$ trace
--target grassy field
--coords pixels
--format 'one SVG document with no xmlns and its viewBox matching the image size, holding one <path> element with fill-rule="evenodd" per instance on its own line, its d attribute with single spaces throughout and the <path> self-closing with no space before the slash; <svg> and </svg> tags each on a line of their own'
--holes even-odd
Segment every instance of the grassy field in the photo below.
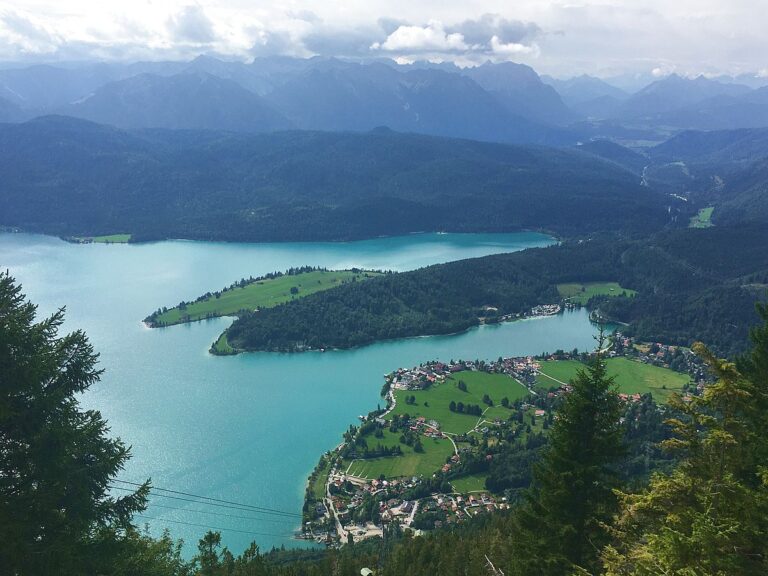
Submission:
<svg viewBox="0 0 768 576">
<path fill-rule="evenodd" d="M 710 206 L 699 210 L 696 216 L 691 217 L 689 225 L 690 228 L 707 228 L 713 226 L 711 219 L 714 208 Z"/>
<path fill-rule="evenodd" d="M 443 431 L 453 433 L 464 433 L 472 429 L 478 421 L 479 417 L 449 411 L 449 404 L 452 401 L 479 405 L 484 409 L 488 407 L 482 402 L 483 395 L 487 393 L 494 402 L 494 406 L 488 409 L 484 415 L 484 419 L 507 418 L 511 412 L 500 405 L 501 399 L 506 396 L 511 402 L 524 397 L 528 394 L 527 389 L 510 377 L 502 374 L 491 374 L 483 372 L 466 371 L 454 374 L 452 379 L 447 379 L 444 383 L 433 385 L 428 390 L 412 391 L 395 391 L 396 407 L 392 414 L 408 414 L 412 416 L 420 416 L 439 422 Z M 413 406 L 405 403 L 405 396 L 416 396 L 416 402 Z M 458 380 L 463 380 L 468 388 L 465 392 L 458 389 Z"/>
<path fill-rule="evenodd" d="M 471 492 L 489 492 L 485 487 L 485 481 L 488 475 L 482 474 L 474 474 L 472 475 L 465 476 L 451 480 L 451 484 L 455 492 L 458 492 L 463 494 Z"/>
<path fill-rule="evenodd" d="M 574 377 L 577 371 L 586 367 L 581 362 L 574 360 L 565 360 L 561 361 L 549 361 L 541 362 L 541 369 L 536 378 L 536 384 L 538 387 L 546 390 L 552 387 L 558 387 L 563 383 L 568 383 L 570 379 Z"/>
<path fill-rule="evenodd" d="M 226 332 L 223 332 L 216 341 L 211 348 L 211 352 L 218 355 L 231 355 L 236 353 L 236 350 L 229 345 L 227 337 Z"/>
<path fill-rule="evenodd" d="M 111 234 L 113 235 L 108 235 L 88 237 L 74 237 L 74 240 L 81 243 L 103 243 L 107 244 L 114 243 L 128 243 L 131 238 L 131 234 Z"/>
<path fill-rule="evenodd" d="M 582 284 L 576 283 L 570 283 L 558 284 L 557 288 L 560 296 L 578 304 L 585 305 L 590 298 L 600 295 L 615 296 L 624 295 L 630 297 L 635 296 L 636 291 L 621 287 L 617 282 L 595 282 Z"/>
<path fill-rule="evenodd" d="M 424 449 L 424 453 L 415 453 L 411 447 L 401 444 L 403 455 L 399 456 L 352 461 L 348 469 L 348 474 L 369 479 L 379 478 L 382 474 L 387 478 L 419 476 L 430 476 L 444 465 L 449 457 L 454 454 L 453 446 L 449 440 L 445 439 L 440 440 L 421 436 L 421 441 Z M 381 441 L 373 437 L 368 437 L 369 447 L 379 441 L 383 444 L 389 445 L 393 444 L 387 436 Z"/>
<path fill-rule="evenodd" d="M 331 271 L 317 270 L 293 275 L 287 275 L 272 279 L 259 280 L 243 287 L 239 287 L 222 292 L 218 298 L 214 295 L 200 301 L 188 304 L 184 310 L 177 307 L 171 308 L 155 317 L 153 321 L 155 325 L 167 326 L 214 317 L 234 315 L 243 310 L 272 307 L 285 302 L 338 286 L 345 282 L 356 280 L 361 281 L 376 275 L 378 273 L 359 271 Z"/>
<path fill-rule="evenodd" d="M 686 375 L 664 368 L 641 363 L 627 358 L 611 358 L 606 361 L 609 374 L 615 376 L 620 393 L 632 394 L 637 393 L 644 394 L 650 392 L 656 401 L 665 402 L 673 392 L 680 391 L 685 384 L 691 379 Z M 541 372 L 556 379 L 566 382 L 576 374 L 577 370 L 584 367 L 581 363 L 574 361 L 549 361 L 542 363 Z M 537 382 L 542 388 L 549 388 L 555 382 L 545 376 L 539 375 Z"/>
<path fill-rule="evenodd" d="M 322 500 L 326 494 L 326 485 L 330 471 L 330 464 L 326 461 L 322 469 L 318 473 L 316 478 L 312 486 L 312 491 L 313 497 L 317 500 Z"/>
</svg>

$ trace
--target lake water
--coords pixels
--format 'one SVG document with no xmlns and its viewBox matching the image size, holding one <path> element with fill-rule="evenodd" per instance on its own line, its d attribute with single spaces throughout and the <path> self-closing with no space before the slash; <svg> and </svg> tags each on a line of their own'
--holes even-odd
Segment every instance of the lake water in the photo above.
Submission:
<svg viewBox="0 0 768 576">
<path fill-rule="evenodd" d="M 140 319 L 160 306 L 171 305 L 223 287 L 238 279 L 303 265 L 343 268 L 356 267 L 406 270 L 441 262 L 550 244 L 552 239 L 535 233 L 516 234 L 416 235 L 348 243 L 234 244 L 173 241 L 136 245 L 72 245 L 51 237 L 22 234 L 0 234 L 0 269 L 8 268 L 43 315 L 67 305 L 66 329 L 84 328 L 101 357 L 105 375 L 83 398 L 83 406 L 99 409 L 110 422 L 112 433 L 131 445 L 133 456 L 120 479 L 140 482 L 150 476 L 157 487 L 300 513 L 306 477 L 322 453 L 338 444 L 344 428 L 379 404 L 384 373 L 432 359 L 479 358 L 532 354 L 558 349 L 593 348 L 595 330 L 585 311 L 479 328 L 460 335 L 389 341 L 354 350 L 297 354 L 257 353 L 222 358 L 207 354 L 210 345 L 231 320 L 225 318 L 155 330 L 145 328 Z M 301 521 L 212 507 L 172 499 L 154 498 L 145 516 L 154 534 L 168 526 L 175 537 L 185 538 L 190 553 L 208 526 L 222 529 L 223 542 L 238 554 L 254 539 L 264 550 L 274 545 L 296 545 L 290 537 Z"/>
</svg>

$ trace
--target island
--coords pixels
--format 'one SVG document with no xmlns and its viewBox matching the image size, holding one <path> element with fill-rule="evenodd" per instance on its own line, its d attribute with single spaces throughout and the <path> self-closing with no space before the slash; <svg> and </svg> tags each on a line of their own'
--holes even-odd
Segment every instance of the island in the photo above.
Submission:
<svg viewBox="0 0 768 576">
<path fill-rule="evenodd" d="M 475 360 L 430 361 L 411 368 L 401 368 L 386 375 L 382 393 L 387 405 L 360 417 L 361 425 L 348 427 L 339 446 L 323 455 L 308 480 L 303 511 L 304 525 L 300 537 L 335 546 L 381 535 L 387 530 L 423 532 L 508 508 L 530 482 L 531 466 L 546 443 L 546 436 L 561 398 L 570 391 L 570 382 L 593 356 L 576 350 L 536 356 Z M 656 343 L 642 343 L 616 331 L 605 354 L 605 361 L 625 407 L 624 421 L 630 450 L 620 469 L 629 478 L 644 476 L 668 463 L 667 456 L 651 447 L 650 441 L 657 442 L 667 434 L 663 407 L 674 392 L 685 397 L 701 393 L 709 377 L 703 363 L 690 349 Z"/>
</svg>

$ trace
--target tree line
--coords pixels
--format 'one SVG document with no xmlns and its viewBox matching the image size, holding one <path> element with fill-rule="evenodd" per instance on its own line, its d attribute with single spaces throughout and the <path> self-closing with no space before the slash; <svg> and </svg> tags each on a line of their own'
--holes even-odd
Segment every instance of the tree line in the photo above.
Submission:
<svg viewBox="0 0 768 576">
<path fill-rule="evenodd" d="M 712 228 L 662 231 L 650 238 L 629 238 L 612 235 L 596 235 L 586 240 L 568 241 L 551 247 L 435 265 L 415 271 L 391 274 L 357 284 L 349 284 L 252 314 L 244 314 L 228 331 L 228 339 L 237 349 L 287 351 L 328 348 L 351 348 L 386 339 L 456 333 L 485 322 L 495 322 L 502 316 L 523 314 L 538 304 L 559 302 L 557 283 L 615 281 L 638 292 L 635 297 L 595 296 L 587 304 L 606 318 L 629 324 L 623 331 L 641 339 L 689 346 L 698 338 L 707 341 L 719 354 L 730 355 L 745 351 L 749 327 L 757 323 L 754 304 L 765 297 L 768 274 L 768 226 L 742 226 L 737 229 Z"/>
</svg>

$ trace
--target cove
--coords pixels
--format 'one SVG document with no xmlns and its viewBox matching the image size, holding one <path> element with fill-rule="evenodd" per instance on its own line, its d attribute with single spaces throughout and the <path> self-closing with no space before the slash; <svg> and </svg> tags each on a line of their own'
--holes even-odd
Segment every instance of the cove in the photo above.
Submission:
<svg viewBox="0 0 768 576">
<path fill-rule="evenodd" d="M 476 328 L 458 335 L 388 341 L 353 350 L 293 354 L 255 353 L 219 358 L 207 353 L 209 345 L 232 320 L 223 318 L 162 329 L 147 329 L 140 320 L 159 306 L 170 305 L 222 287 L 240 278 L 305 265 L 339 268 L 357 267 L 406 270 L 435 263 L 552 244 L 553 239 L 537 233 L 513 234 L 425 234 L 348 243 L 239 244 L 172 241 L 134 245 L 72 245 L 51 237 L 23 234 L 0 234 L 0 267 L 9 269 L 44 316 L 62 306 L 67 306 L 66 330 L 84 329 L 101 357 L 104 378 L 81 399 L 84 407 L 100 410 L 110 423 L 112 433 L 131 445 L 133 456 L 120 479 L 139 482 L 151 476 L 154 486 L 300 514 L 306 477 L 322 453 L 339 443 L 343 429 L 381 402 L 379 394 L 385 373 L 432 359 L 489 358 L 540 353 L 557 349 L 592 348 L 595 329 L 582 309 L 546 318 Z M 238 554 L 254 539 L 262 549 L 299 544 L 291 538 L 301 519 L 212 507 L 169 498 L 153 497 L 144 518 L 136 518 L 139 524 L 147 523 L 154 535 L 167 527 L 175 538 L 185 538 L 188 555 L 208 527 L 222 529 L 223 543 Z"/>
</svg>

